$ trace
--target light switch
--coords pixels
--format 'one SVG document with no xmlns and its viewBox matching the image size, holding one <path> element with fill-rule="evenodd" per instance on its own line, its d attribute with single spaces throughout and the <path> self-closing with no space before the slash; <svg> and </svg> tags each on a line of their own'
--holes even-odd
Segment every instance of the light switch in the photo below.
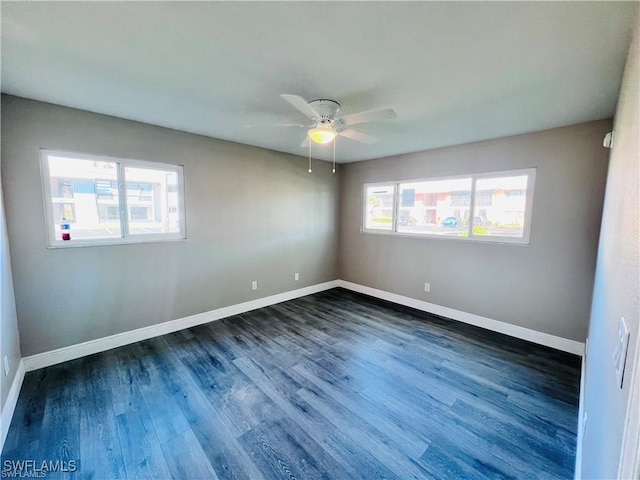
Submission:
<svg viewBox="0 0 640 480">
<path fill-rule="evenodd" d="M 616 383 L 621 389 L 623 384 L 623 378 L 630 335 L 625 322 L 624 317 L 621 317 L 618 329 L 618 335 L 616 349 L 614 355 L 614 362 L 616 378 Z"/>
</svg>

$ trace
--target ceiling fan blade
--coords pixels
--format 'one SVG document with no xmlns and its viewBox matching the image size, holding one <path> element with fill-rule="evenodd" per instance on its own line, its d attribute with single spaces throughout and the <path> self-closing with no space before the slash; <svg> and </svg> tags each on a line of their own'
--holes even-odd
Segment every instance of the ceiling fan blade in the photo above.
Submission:
<svg viewBox="0 0 640 480">
<path fill-rule="evenodd" d="M 367 134 L 355 130 L 349 129 L 338 132 L 338 135 L 363 143 L 371 144 L 377 142 L 377 138 L 371 135 Z"/>
<path fill-rule="evenodd" d="M 309 144 L 309 137 L 307 136 L 305 136 L 305 138 L 301 144 L 300 147 L 303 148 L 308 148 Z"/>
<path fill-rule="evenodd" d="M 299 127 L 301 128 L 308 127 L 302 124 L 287 123 L 281 123 L 283 124 L 278 124 L 256 125 L 245 125 L 245 128 L 264 128 L 283 127 Z"/>
<path fill-rule="evenodd" d="M 321 116 L 315 109 L 310 106 L 306 100 L 301 97 L 296 95 L 286 94 L 281 94 L 281 97 L 284 99 L 310 119 L 315 119 Z"/>
<path fill-rule="evenodd" d="M 339 121 L 346 126 L 389 119 L 397 118 L 396 112 L 390 108 L 381 109 L 373 110 L 352 114 L 339 118 Z"/>
</svg>

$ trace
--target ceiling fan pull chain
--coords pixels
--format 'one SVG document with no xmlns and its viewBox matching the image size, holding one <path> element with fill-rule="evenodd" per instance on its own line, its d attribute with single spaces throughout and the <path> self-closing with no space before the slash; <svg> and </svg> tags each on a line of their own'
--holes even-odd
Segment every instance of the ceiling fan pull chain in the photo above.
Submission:
<svg viewBox="0 0 640 480">
<path fill-rule="evenodd" d="M 311 143 L 313 142 L 309 142 L 309 165 L 308 172 L 311 173 L 312 173 L 311 160 L 312 162 L 311 155 Z"/>
<path fill-rule="evenodd" d="M 336 149 L 337 135 L 334 139 L 333 144 L 333 168 L 332 172 L 335 173 L 336 169 L 335 170 L 336 154 Z"/>
</svg>

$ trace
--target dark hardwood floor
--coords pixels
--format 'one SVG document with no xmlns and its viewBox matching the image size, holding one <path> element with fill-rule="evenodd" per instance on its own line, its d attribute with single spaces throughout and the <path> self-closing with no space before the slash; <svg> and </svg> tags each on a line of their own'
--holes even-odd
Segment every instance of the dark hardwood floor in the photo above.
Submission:
<svg viewBox="0 0 640 480">
<path fill-rule="evenodd" d="M 340 289 L 335 289 L 29 373 L 24 382 L 1 460 L 21 460 L 77 462 L 77 472 L 49 472 L 46 478 L 243 478 L 330 479 L 383 478 L 515 478 L 566 479 L 573 478 L 580 360 L 575 356 Z"/>
</svg>

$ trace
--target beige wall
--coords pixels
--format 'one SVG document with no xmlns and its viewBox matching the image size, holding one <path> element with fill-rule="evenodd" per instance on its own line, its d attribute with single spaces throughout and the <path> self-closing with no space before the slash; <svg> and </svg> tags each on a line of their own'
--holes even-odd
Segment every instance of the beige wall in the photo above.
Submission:
<svg viewBox="0 0 640 480">
<path fill-rule="evenodd" d="M 611 152 L 596 273 L 590 326 L 583 409 L 589 416 L 583 438 L 582 459 L 582 478 L 589 479 L 618 478 L 618 468 L 626 417 L 630 409 L 636 409 L 630 417 L 636 420 L 628 424 L 629 445 L 637 445 L 640 428 L 638 424 L 639 394 L 635 392 L 635 401 L 630 403 L 631 379 L 638 366 L 638 344 L 640 312 L 639 296 L 640 292 L 640 226 L 639 168 L 640 162 L 640 64 L 639 27 L 636 27 L 635 37 L 630 49 L 620 94 L 615 121 L 615 141 Z M 616 385 L 613 357 L 617 343 L 618 323 L 623 316 L 631 335 L 628 349 L 627 366 L 625 370 L 623 388 Z M 626 469 L 626 479 L 631 477 Z"/>
<path fill-rule="evenodd" d="M 603 136 L 612 129 L 610 119 L 574 126 L 442 149 L 344 165 L 341 172 L 340 278 L 360 284 L 581 342 L 586 338 L 606 172 L 608 151 L 602 147 Z M 537 167 L 530 245 L 522 246 L 463 241 L 366 234 L 361 233 L 363 183 L 518 169 Z M 431 282 L 431 293 L 424 293 L 424 282 Z"/>
<path fill-rule="evenodd" d="M 16 374 L 21 357 L 19 336 L 13 286 L 10 256 L 1 186 L 0 187 L 0 303 L 0 380 L 0 410 L 4 409 L 8 394 Z M 9 374 L 5 375 L 2 363 L 5 356 L 9 359 Z M 3 425 L 3 429 L 8 429 L 8 425 Z"/>
<path fill-rule="evenodd" d="M 327 162 L 315 162 L 313 174 L 309 174 L 303 158 L 73 109 L 3 95 L 2 102 L 2 172 L 22 353 L 26 356 L 327 281 L 336 280 L 338 191 L 338 179 Z M 47 249 L 38 151 L 40 147 L 70 151 L 99 154 L 184 165 L 187 214 L 187 240 L 171 242 L 55 249 Z M 257 292 L 250 289 L 252 279 L 260 282 Z M 294 282 L 294 272 L 300 272 L 300 281 Z"/>
</svg>

